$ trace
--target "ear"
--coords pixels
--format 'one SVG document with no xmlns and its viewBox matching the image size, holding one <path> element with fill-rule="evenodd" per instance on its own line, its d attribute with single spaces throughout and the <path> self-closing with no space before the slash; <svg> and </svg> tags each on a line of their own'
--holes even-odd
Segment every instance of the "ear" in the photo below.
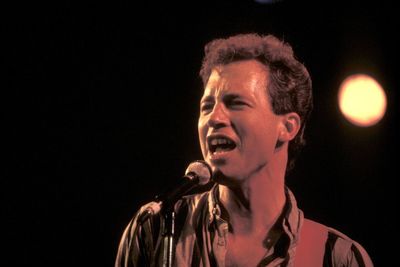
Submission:
<svg viewBox="0 0 400 267">
<path fill-rule="evenodd" d="M 297 113 L 293 112 L 285 114 L 281 116 L 281 125 L 278 140 L 281 142 L 286 142 L 290 141 L 295 138 L 300 129 L 301 123 L 300 117 Z"/>
</svg>

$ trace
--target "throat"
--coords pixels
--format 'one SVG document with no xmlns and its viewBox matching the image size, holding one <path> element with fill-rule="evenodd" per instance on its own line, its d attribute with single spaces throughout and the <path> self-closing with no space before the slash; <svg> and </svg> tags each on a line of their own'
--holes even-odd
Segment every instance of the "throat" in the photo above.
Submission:
<svg viewBox="0 0 400 267">
<path fill-rule="evenodd" d="M 257 235 L 261 234 L 264 237 L 273 226 L 281 215 L 283 211 L 286 201 L 286 196 L 283 188 L 281 192 L 276 188 L 270 192 L 266 189 L 254 188 L 245 193 L 239 188 L 230 188 L 223 185 L 219 185 L 219 194 L 220 202 L 222 205 L 221 209 L 229 220 L 232 233 L 242 235 Z"/>
</svg>

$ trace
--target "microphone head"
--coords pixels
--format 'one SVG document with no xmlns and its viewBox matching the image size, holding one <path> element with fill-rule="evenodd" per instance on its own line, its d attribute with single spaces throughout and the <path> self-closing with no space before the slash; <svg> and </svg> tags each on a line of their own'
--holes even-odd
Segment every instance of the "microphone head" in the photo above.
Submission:
<svg viewBox="0 0 400 267">
<path fill-rule="evenodd" d="M 212 175 L 212 171 L 211 168 L 205 161 L 201 160 L 198 160 L 191 163 L 190 163 L 185 172 L 185 176 L 188 176 L 193 175 L 198 177 L 199 179 L 199 185 L 203 185 L 207 184 L 210 180 Z"/>
</svg>

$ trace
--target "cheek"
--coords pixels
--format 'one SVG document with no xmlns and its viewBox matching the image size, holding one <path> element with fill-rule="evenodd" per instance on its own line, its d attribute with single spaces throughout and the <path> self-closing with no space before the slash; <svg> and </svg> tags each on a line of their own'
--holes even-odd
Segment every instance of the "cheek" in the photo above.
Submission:
<svg viewBox="0 0 400 267">
<path fill-rule="evenodd" d="M 200 144 L 203 152 L 204 153 L 206 139 L 207 129 L 206 124 L 204 124 L 204 120 L 203 120 L 200 118 L 198 122 L 198 132 Z"/>
<path fill-rule="evenodd" d="M 251 144 L 252 149 L 256 151 L 264 151 L 261 153 L 269 152 L 273 151 L 278 137 L 277 125 L 274 123 L 260 123 L 261 119 L 259 119 L 257 124 L 252 124 L 253 131 L 247 132 L 247 139 Z M 266 118 L 261 118 L 264 119 Z"/>
<path fill-rule="evenodd" d="M 205 126 L 202 119 L 200 118 L 198 121 L 198 132 L 200 140 L 203 138 Z"/>
</svg>

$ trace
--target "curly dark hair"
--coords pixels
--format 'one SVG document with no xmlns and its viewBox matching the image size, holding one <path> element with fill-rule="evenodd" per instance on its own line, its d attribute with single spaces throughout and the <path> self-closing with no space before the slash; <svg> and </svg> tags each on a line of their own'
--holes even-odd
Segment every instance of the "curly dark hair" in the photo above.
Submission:
<svg viewBox="0 0 400 267">
<path fill-rule="evenodd" d="M 301 127 L 296 137 L 289 142 L 288 155 L 289 157 L 287 170 L 291 170 L 294 166 L 295 160 L 301 149 L 305 145 L 304 132 L 305 126 L 313 106 L 312 99 L 312 84 L 310 75 L 304 65 L 295 58 L 292 47 L 283 41 L 272 35 L 262 35 L 251 33 L 249 34 L 240 34 L 224 39 L 216 39 L 205 45 L 205 55 L 203 59 L 200 75 L 205 86 L 213 68 L 218 65 L 225 65 L 235 61 L 251 59 L 257 60 L 267 67 L 269 71 L 270 77 L 266 90 L 268 94 L 272 107 L 274 113 L 279 115 L 291 112 L 295 112 L 301 117 Z"/>
</svg>

